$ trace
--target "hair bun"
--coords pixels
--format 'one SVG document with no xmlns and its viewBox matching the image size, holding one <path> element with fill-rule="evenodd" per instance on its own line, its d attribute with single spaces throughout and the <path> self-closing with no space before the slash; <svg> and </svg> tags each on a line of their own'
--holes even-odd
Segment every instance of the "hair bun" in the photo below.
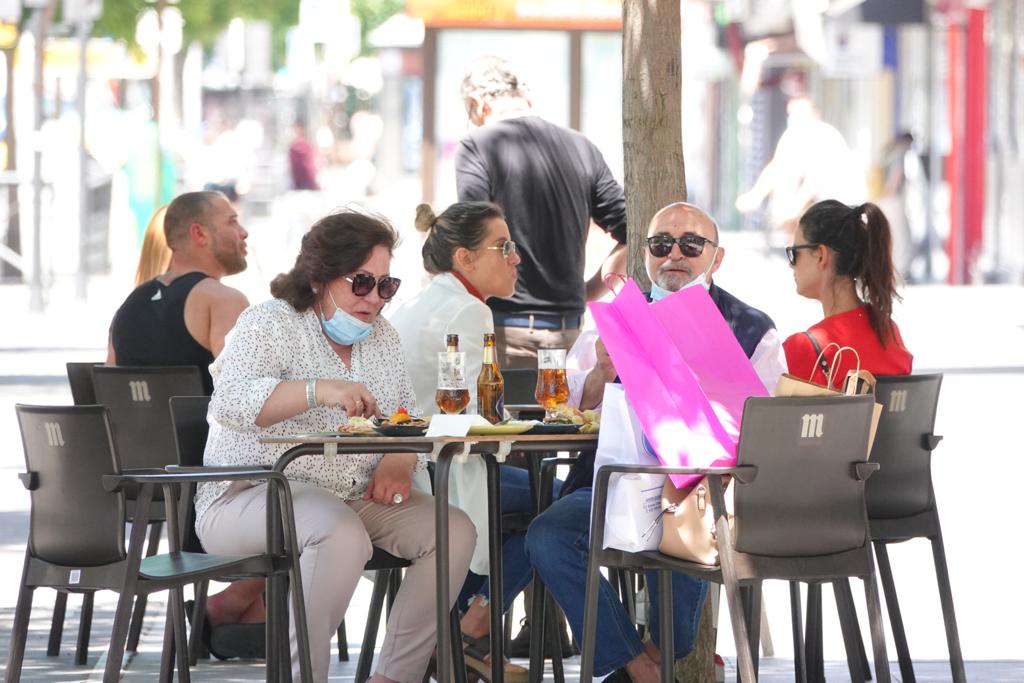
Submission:
<svg viewBox="0 0 1024 683">
<path fill-rule="evenodd" d="M 415 225 L 416 229 L 422 232 L 427 232 L 436 224 L 437 217 L 430 205 L 426 203 L 421 203 L 416 208 Z"/>
</svg>

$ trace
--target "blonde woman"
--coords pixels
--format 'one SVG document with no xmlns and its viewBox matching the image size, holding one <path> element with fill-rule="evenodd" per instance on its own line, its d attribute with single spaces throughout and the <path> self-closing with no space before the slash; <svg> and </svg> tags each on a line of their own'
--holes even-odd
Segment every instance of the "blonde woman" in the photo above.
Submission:
<svg viewBox="0 0 1024 683">
<path fill-rule="evenodd" d="M 167 204 L 157 209 L 152 216 L 145 231 L 135 278 L 135 285 L 138 286 L 153 279 L 167 271 L 171 258 L 172 253 L 167 244 L 164 229 L 164 218 L 167 208 Z"/>
</svg>

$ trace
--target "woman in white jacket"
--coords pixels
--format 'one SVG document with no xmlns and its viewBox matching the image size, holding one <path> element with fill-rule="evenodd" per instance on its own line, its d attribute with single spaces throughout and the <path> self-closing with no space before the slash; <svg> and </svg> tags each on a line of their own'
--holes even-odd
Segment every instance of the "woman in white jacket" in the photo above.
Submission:
<svg viewBox="0 0 1024 683">
<path fill-rule="evenodd" d="M 428 415 L 440 412 L 433 401 L 437 378 L 437 354 L 445 350 L 447 334 L 459 335 L 459 350 L 466 352 L 466 374 L 470 397 L 470 411 L 476 404 L 476 379 L 482 363 L 483 335 L 494 331 L 492 314 L 485 302 L 490 296 L 505 297 L 513 295 L 520 260 L 500 206 L 485 202 L 455 203 L 438 216 L 427 203 L 417 206 L 416 228 L 428 233 L 422 249 L 424 268 L 434 276 L 426 289 L 390 314 L 390 322 L 399 333 L 419 407 Z M 485 465 L 480 458 L 473 458 L 451 469 L 450 502 L 465 511 L 476 526 L 478 537 L 471 565 L 472 573 L 482 576 L 488 572 L 487 502 Z M 501 470 L 502 513 L 523 507 L 522 492 L 528 497 L 529 486 L 525 470 L 503 466 Z M 489 661 L 475 643 L 467 649 L 467 665 L 489 679 Z M 506 664 L 506 679 L 511 683 L 526 680 L 526 669 Z M 478 580 L 460 600 L 460 607 L 481 587 Z M 506 578 L 506 584 L 519 582 L 517 576 Z"/>
</svg>

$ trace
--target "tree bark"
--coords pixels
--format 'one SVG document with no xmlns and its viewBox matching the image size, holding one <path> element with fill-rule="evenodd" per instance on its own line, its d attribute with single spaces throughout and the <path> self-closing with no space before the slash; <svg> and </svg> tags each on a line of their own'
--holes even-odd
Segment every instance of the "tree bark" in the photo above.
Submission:
<svg viewBox="0 0 1024 683">
<path fill-rule="evenodd" d="M 716 631 L 712 623 L 712 616 L 711 591 L 705 601 L 693 649 L 684 659 L 677 660 L 675 668 L 675 679 L 681 683 L 711 683 L 715 680 L 714 673 L 714 663 Z"/>
<path fill-rule="evenodd" d="M 628 272 L 644 288 L 650 286 L 645 267 L 645 239 L 650 219 L 659 209 L 672 202 L 687 199 L 681 128 L 681 28 L 680 3 L 676 1 L 623 0 L 623 138 L 625 186 L 629 249 Z M 714 680 L 714 630 L 711 623 L 711 605 L 706 600 L 693 652 L 676 664 L 676 678 L 683 683 L 708 683 Z"/>
<path fill-rule="evenodd" d="M 650 284 L 645 271 L 644 241 L 650 220 L 656 211 L 669 203 L 686 199 L 685 173 L 682 150 L 681 119 L 681 34 L 680 3 L 676 1 L 623 0 L 623 132 L 624 172 L 629 248 L 628 271 L 644 288 Z"/>
</svg>

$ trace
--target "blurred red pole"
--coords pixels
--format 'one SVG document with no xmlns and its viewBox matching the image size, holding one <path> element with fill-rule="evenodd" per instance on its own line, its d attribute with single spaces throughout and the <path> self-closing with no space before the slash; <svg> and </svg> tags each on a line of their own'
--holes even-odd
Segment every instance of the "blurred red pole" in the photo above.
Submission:
<svg viewBox="0 0 1024 683">
<path fill-rule="evenodd" d="M 962 45 L 962 27 L 958 21 L 950 21 L 948 28 L 948 114 L 950 134 L 950 150 L 946 160 L 946 173 L 949 189 L 949 214 L 950 226 L 947 244 L 947 252 L 949 259 L 948 284 L 963 284 L 963 216 L 962 171 L 964 107 L 962 105 L 963 90 Z"/>
<path fill-rule="evenodd" d="M 987 123 L 987 52 L 985 37 L 986 9 L 972 9 L 968 11 L 967 28 L 967 62 L 965 91 L 966 99 L 964 152 L 964 225 L 963 282 L 969 282 L 982 246 L 984 227 Z"/>
</svg>

